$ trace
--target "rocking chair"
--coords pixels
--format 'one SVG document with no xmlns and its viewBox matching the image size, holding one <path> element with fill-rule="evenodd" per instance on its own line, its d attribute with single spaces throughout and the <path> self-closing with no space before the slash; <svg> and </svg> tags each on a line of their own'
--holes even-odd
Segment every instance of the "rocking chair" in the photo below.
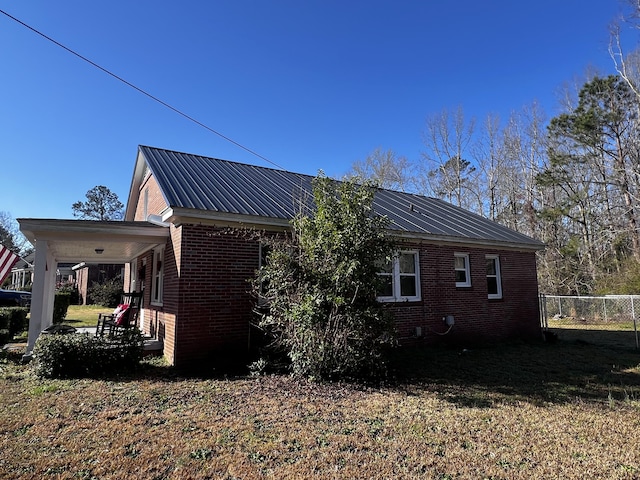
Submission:
<svg viewBox="0 0 640 480">
<path fill-rule="evenodd" d="M 106 337 L 110 338 L 117 337 L 126 330 L 138 327 L 138 319 L 143 296 L 143 292 L 129 292 L 123 294 L 121 302 L 113 312 L 108 314 L 103 313 L 99 313 L 96 328 L 95 337 Z"/>
</svg>

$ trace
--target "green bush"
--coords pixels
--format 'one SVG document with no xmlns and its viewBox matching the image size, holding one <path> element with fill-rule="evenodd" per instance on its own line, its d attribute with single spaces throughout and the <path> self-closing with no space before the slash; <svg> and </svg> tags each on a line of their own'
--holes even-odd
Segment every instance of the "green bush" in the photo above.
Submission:
<svg viewBox="0 0 640 480">
<path fill-rule="evenodd" d="M 125 332 L 115 340 L 108 340 L 85 334 L 78 333 L 62 335 L 44 334 L 39 337 L 33 352 L 35 373 L 40 377 L 51 378 L 74 378 L 89 377 L 93 378 L 116 374 L 125 371 L 130 371 L 138 366 L 143 354 L 143 336 L 137 329 L 132 329 Z"/>
<path fill-rule="evenodd" d="M 65 283 L 67 284 L 60 285 L 57 289 L 57 293 L 68 293 L 70 296 L 70 305 L 80 305 L 80 295 L 79 291 L 77 287 L 74 283 Z"/>
<path fill-rule="evenodd" d="M 28 328 L 28 321 L 27 316 L 29 309 L 25 307 L 5 307 L 0 309 L 0 329 L 4 330 L 5 328 L 9 333 L 10 339 L 17 334 L 27 330 Z"/>
<path fill-rule="evenodd" d="M 59 292 L 55 294 L 54 302 L 53 315 L 53 323 L 56 324 L 62 323 L 66 317 L 71 298 L 71 294 L 67 292 Z"/>
<path fill-rule="evenodd" d="M 117 277 L 100 284 L 101 283 L 94 283 L 88 290 L 88 294 L 90 301 L 90 303 L 115 308 L 121 301 L 121 297 L 123 293 L 123 282 L 121 277 L 117 275 Z"/>
<path fill-rule="evenodd" d="M 293 234 L 289 237 L 263 238 L 262 242 L 268 246 L 265 260 L 252 284 L 257 303 L 268 306 L 259 312 L 258 325 L 271 339 L 267 352 L 274 355 L 284 351 L 291 363 L 291 369 L 294 374 L 318 379 L 367 380 L 384 378 L 386 374 L 387 356 L 396 343 L 393 317 L 376 298 L 381 287 L 380 264 L 393 261 L 395 246 L 392 238 L 387 235 L 388 219 L 373 214 L 374 185 L 368 183 L 360 184 L 355 180 L 336 182 L 321 175 L 313 180 L 313 191 L 316 209 L 308 216 L 299 213 L 292 221 Z M 252 371 L 266 368 L 263 362 L 252 365 Z"/>
</svg>

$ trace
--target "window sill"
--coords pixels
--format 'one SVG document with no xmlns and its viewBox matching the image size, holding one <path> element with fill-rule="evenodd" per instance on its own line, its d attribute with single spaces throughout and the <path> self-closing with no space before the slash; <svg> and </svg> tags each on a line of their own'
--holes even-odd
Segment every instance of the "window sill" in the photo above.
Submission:
<svg viewBox="0 0 640 480">
<path fill-rule="evenodd" d="M 420 302 L 422 298 L 390 298 L 386 297 L 380 298 L 380 297 L 376 300 L 381 303 L 411 303 Z"/>
</svg>

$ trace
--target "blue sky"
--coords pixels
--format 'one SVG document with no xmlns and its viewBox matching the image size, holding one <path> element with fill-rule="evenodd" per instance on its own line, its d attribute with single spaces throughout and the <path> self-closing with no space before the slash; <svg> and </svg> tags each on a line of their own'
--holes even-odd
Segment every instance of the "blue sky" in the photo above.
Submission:
<svg viewBox="0 0 640 480">
<path fill-rule="evenodd" d="M 363 159 L 378 146 L 413 160 L 419 160 L 426 117 L 462 106 L 467 117 L 482 119 L 491 113 L 506 119 L 510 113 L 538 100 L 549 118 L 556 114 L 558 90 L 593 66 L 604 74 L 615 73 L 607 51 L 609 23 L 619 15 L 623 5 L 616 0 L 459 1 L 303 0 L 122 1 L 96 2 L 59 0 L 0 1 L 1 9 L 183 112 L 288 170 L 315 175 L 321 168 L 330 176 L 341 177 L 356 160 Z M 17 218 L 72 218 L 71 205 L 95 185 L 106 185 L 126 203 L 138 144 L 148 145 L 265 166 L 269 164 L 160 105 L 0 14 L 0 209 Z"/>
</svg>

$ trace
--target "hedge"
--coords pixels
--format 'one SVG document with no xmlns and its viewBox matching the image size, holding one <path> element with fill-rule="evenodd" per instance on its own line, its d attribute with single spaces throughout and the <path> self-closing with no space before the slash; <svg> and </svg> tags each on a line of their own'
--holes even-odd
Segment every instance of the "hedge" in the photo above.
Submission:
<svg viewBox="0 0 640 480">
<path fill-rule="evenodd" d="M 125 332 L 115 341 L 95 337 L 85 333 L 77 333 L 61 335 L 51 334 L 42 334 L 36 343 L 33 353 L 35 373 L 39 376 L 47 378 L 77 378 L 88 377 L 95 378 L 131 370 L 137 367 L 143 355 L 143 338 L 141 332 L 136 329 L 132 329 Z"/>
<path fill-rule="evenodd" d="M 62 323 L 66 317 L 67 313 L 71 300 L 71 294 L 68 292 L 57 292 L 54 297 L 53 318 L 53 323 L 56 324 Z"/>
<path fill-rule="evenodd" d="M 29 308 L 23 307 L 4 307 L 0 309 L 0 344 L 3 344 L 9 341 L 17 334 L 27 330 L 28 328 L 28 322 L 27 315 L 29 311 Z"/>
</svg>

